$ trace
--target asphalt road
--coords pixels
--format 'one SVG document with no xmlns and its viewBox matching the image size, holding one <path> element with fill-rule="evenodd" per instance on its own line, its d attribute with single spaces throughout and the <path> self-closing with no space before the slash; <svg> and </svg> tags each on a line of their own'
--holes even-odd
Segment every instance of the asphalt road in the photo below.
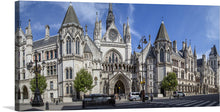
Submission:
<svg viewBox="0 0 220 112">
<path fill-rule="evenodd" d="M 138 108 L 163 108 L 182 107 L 206 107 L 215 106 L 219 106 L 219 95 L 217 94 L 211 94 L 209 95 L 205 95 L 189 96 L 178 98 L 180 99 L 174 98 L 170 99 L 166 98 L 158 99 L 154 99 L 153 102 L 148 101 L 144 102 L 138 101 L 130 101 L 126 100 L 116 101 L 116 105 L 114 106 L 106 105 L 102 105 L 88 106 L 84 109 L 82 107 L 82 103 L 80 102 L 67 103 L 63 104 L 55 105 L 50 105 L 50 110 L 83 110 L 100 109 L 119 109 Z M 23 105 L 23 106 L 19 108 L 22 110 L 35 110 L 33 111 L 41 110 L 45 110 L 45 106 L 37 108 L 33 108 L 28 105 Z"/>
</svg>

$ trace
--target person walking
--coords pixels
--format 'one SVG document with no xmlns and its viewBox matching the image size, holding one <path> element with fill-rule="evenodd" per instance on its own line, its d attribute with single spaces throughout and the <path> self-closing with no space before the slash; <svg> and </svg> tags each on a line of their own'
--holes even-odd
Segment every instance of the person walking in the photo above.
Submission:
<svg viewBox="0 0 220 112">
<path fill-rule="evenodd" d="M 153 100 L 153 96 L 152 92 L 150 96 L 151 98 L 151 103 Z"/>
</svg>

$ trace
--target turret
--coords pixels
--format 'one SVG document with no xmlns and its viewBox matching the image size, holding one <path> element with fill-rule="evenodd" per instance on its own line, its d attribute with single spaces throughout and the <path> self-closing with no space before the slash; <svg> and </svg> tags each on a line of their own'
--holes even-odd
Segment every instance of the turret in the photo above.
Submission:
<svg viewBox="0 0 220 112">
<path fill-rule="evenodd" d="M 194 55 L 193 53 L 194 59 L 194 63 L 195 73 L 197 70 L 197 60 L 196 47 L 194 47 Z"/>
<path fill-rule="evenodd" d="M 49 31 L 50 29 L 49 25 L 46 25 L 45 28 L 45 38 L 48 39 L 49 39 L 50 35 Z"/>
<path fill-rule="evenodd" d="M 26 35 L 27 39 L 26 44 L 26 62 L 30 62 L 32 59 L 33 44 L 33 39 L 32 34 L 30 21 L 31 21 L 29 18 L 29 23 L 27 28 L 26 29 Z"/>
<path fill-rule="evenodd" d="M 206 55 L 204 53 L 202 56 L 202 65 L 204 66 L 206 63 Z"/>
<path fill-rule="evenodd" d="M 175 39 L 173 42 L 173 50 L 176 54 L 177 52 L 177 41 Z"/>
<path fill-rule="evenodd" d="M 127 17 L 127 25 L 125 31 L 125 41 L 127 44 L 131 43 L 131 37 L 130 30 L 129 21 Z"/>
<path fill-rule="evenodd" d="M 98 21 L 98 14 L 96 11 L 96 17 L 95 26 L 94 30 L 93 35 L 94 42 L 98 48 L 100 47 L 101 33 L 101 21 Z"/>
</svg>

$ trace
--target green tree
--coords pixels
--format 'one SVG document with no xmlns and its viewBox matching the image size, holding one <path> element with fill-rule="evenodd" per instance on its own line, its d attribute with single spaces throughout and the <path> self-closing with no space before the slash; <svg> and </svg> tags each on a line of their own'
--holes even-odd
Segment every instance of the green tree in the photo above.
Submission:
<svg viewBox="0 0 220 112">
<path fill-rule="evenodd" d="M 82 69 L 78 72 L 77 72 L 74 82 L 74 88 L 76 89 L 77 93 L 77 98 L 79 98 L 80 94 L 80 92 L 84 92 L 85 93 L 90 90 L 95 86 L 91 84 L 93 84 L 93 80 L 92 75 L 85 70 L 86 69 Z"/>
<path fill-rule="evenodd" d="M 45 88 L 46 90 L 47 85 L 45 76 L 38 74 L 38 87 L 40 91 L 40 94 L 44 93 Z M 36 88 L 36 75 L 30 82 L 31 87 L 31 91 L 34 93 Z"/>
<path fill-rule="evenodd" d="M 166 77 L 164 77 L 163 81 L 162 79 L 161 88 L 162 88 L 167 91 L 169 92 L 169 98 L 171 98 L 171 91 L 177 90 L 176 89 L 176 88 L 178 84 L 176 74 L 177 73 L 171 72 L 169 73 L 168 74 Z"/>
</svg>

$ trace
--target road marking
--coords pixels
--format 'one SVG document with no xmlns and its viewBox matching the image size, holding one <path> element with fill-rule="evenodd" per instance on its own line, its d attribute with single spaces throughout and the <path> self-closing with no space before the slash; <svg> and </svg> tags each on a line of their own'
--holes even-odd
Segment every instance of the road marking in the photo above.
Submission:
<svg viewBox="0 0 220 112">
<path fill-rule="evenodd" d="M 213 102 L 207 105 L 205 106 L 212 106 L 216 103 L 218 102 Z"/>
<path fill-rule="evenodd" d="M 186 107 L 190 106 L 200 103 L 205 102 L 203 101 L 199 101 L 197 102 L 191 103 L 187 105 L 183 105 L 186 106 L 188 106 Z"/>
<path fill-rule="evenodd" d="M 185 100 L 185 101 L 179 104 L 175 104 L 179 106 L 191 103 L 197 102 L 197 100 Z"/>
<path fill-rule="evenodd" d="M 204 102 L 197 105 L 194 105 L 194 107 L 198 107 L 208 103 L 210 103 L 210 101 L 204 101 Z"/>
</svg>

